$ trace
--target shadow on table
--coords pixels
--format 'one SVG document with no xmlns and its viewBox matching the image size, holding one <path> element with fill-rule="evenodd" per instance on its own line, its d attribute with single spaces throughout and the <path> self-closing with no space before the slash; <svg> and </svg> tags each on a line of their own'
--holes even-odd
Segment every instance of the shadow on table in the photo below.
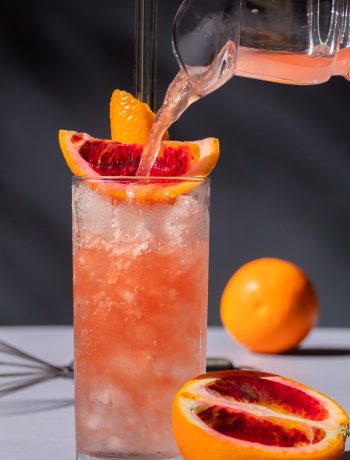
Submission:
<svg viewBox="0 0 350 460">
<path fill-rule="evenodd" d="M 342 458 L 342 460 L 350 460 L 350 451 L 346 451 L 348 452 L 345 452 Z"/>
<path fill-rule="evenodd" d="M 0 401 L 0 417 L 6 416 L 19 415 L 30 414 L 40 412 L 50 411 L 66 407 L 73 406 L 73 399 L 53 399 L 51 400 L 24 400 L 4 401 Z"/>
<path fill-rule="evenodd" d="M 350 348 L 301 348 L 299 349 L 295 349 L 285 353 L 285 355 L 290 356 L 295 356 L 316 357 L 325 357 L 346 356 L 350 356 Z"/>
</svg>

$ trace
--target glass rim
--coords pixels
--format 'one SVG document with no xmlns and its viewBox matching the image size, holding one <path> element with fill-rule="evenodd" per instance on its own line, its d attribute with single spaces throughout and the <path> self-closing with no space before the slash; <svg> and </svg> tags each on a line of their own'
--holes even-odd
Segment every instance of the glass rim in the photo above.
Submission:
<svg viewBox="0 0 350 460">
<path fill-rule="evenodd" d="M 190 176 L 73 176 L 72 179 L 73 182 L 89 182 L 102 183 L 106 182 L 132 184 L 158 183 L 180 182 L 184 183 L 195 182 L 199 184 L 204 183 L 210 183 L 211 179 L 210 177 Z"/>
</svg>

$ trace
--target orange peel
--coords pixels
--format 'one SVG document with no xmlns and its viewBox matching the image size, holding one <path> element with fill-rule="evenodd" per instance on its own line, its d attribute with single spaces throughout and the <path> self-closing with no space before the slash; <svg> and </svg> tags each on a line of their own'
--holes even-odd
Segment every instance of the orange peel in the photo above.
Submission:
<svg viewBox="0 0 350 460">
<path fill-rule="evenodd" d="M 149 133 L 155 119 L 155 115 L 148 106 L 147 104 L 140 101 L 127 92 L 118 89 L 113 92 L 110 104 L 111 139 L 126 144 L 145 144 Z M 165 133 L 163 139 L 164 140 L 168 139 L 168 133 Z"/>
</svg>

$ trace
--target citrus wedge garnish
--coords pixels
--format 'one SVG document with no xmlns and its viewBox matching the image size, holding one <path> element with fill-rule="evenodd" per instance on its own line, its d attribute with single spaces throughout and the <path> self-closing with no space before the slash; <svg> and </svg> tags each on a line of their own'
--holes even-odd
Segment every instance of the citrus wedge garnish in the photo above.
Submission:
<svg viewBox="0 0 350 460">
<path fill-rule="evenodd" d="M 349 433 L 349 418 L 343 409 L 336 403 L 324 395 L 306 386 L 292 380 L 276 375 L 252 371 L 227 371 L 206 374 L 188 382 L 178 391 L 173 404 L 173 431 L 181 453 L 186 460 L 275 460 L 279 459 L 302 460 L 333 460 L 340 459 L 344 451 L 346 437 Z"/>
<path fill-rule="evenodd" d="M 112 139 L 108 140 L 94 138 L 88 134 L 62 130 L 59 133 L 59 143 L 65 159 L 74 176 L 95 178 L 95 185 L 90 181 L 90 186 L 115 199 L 124 199 L 132 195 L 135 199 L 156 201 L 163 200 L 172 200 L 177 196 L 188 192 L 198 185 L 198 179 L 184 181 L 179 178 L 192 177 L 207 177 L 217 163 L 219 155 L 219 144 L 218 139 L 212 138 L 191 142 L 167 141 L 168 135 L 164 134 L 159 154 L 150 172 L 150 177 L 159 177 L 159 181 L 152 180 L 147 183 L 123 180 L 119 178 L 136 176 L 145 144 L 156 116 L 146 104 L 141 102 L 125 91 L 115 90 L 110 103 L 110 115 Z M 118 178 L 119 184 L 106 181 L 102 180 L 106 176 Z M 132 191 L 128 190 L 132 182 L 134 186 Z M 176 178 L 169 180 L 163 180 L 167 177 Z M 101 179 L 98 186 L 96 180 Z"/>
<path fill-rule="evenodd" d="M 100 178 L 113 176 L 118 177 L 124 176 L 129 177 L 136 175 L 143 150 L 143 145 L 137 144 L 123 144 L 119 142 L 94 138 L 85 133 L 61 130 L 59 134 L 59 141 L 61 149 L 68 165 L 72 172 L 76 176 Z M 214 138 L 208 138 L 203 140 L 192 142 L 163 141 L 158 157 L 150 173 L 150 177 L 206 177 L 216 165 L 219 154 L 219 147 L 218 140 Z M 143 184 L 136 191 L 137 197 L 141 199 L 171 199 L 192 189 L 196 184 L 195 182 L 173 181 L 164 181 L 160 180 L 158 184 L 153 183 L 146 188 Z M 106 193 L 115 198 L 122 199 L 126 197 L 124 187 L 116 185 L 108 189 L 107 185 L 102 187 Z"/>
<path fill-rule="evenodd" d="M 155 120 L 155 115 L 151 110 L 146 103 L 143 103 L 125 91 L 117 90 L 113 92 L 110 104 L 110 106 L 111 139 L 125 144 L 129 144 L 133 143 L 138 144 L 145 144 L 150 130 Z M 166 133 L 163 138 L 164 140 L 168 139 L 168 134 Z"/>
</svg>

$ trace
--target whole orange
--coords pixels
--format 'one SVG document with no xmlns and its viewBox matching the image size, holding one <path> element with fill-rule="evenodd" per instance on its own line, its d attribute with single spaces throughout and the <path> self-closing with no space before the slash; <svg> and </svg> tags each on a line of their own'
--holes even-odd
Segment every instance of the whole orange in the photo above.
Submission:
<svg viewBox="0 0 350 460">
<path fill-rule="evenodd" d="M 316 323 L 318 316 L 318 300 L 313 286 L 302 270 L 290 262 L 274 258 L 261 258 L 243 265 L 230 279 L 223 293 L 221 301 L 221 318 L 224 326 L 231 336 L 235 338 L 238 342 L 252 351 L 264 353 L 282 353 L 297 347 Z"/>
</svg>

